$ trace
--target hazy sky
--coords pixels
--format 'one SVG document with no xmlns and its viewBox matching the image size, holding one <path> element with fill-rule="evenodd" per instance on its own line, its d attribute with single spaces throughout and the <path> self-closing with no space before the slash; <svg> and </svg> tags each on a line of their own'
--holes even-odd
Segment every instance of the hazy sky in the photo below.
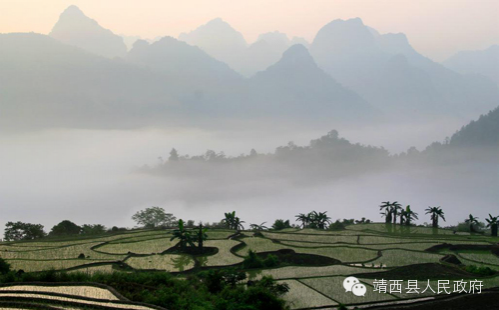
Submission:
<svg viewBox="0 0 499 310">
<path fill-rule="evenodd" d="M 299 36 L 312 40 L 318 30 L 331 20 L 361 17 L 366 24 L 378 29 L 381 33 L 394 32 L 402 32 L 407 34 L 413 46 L 423 54 L 438 61 L 443 60 L 459 50 L 482 49 L 494 44 L 499 44 L 499 1 L 495 0 L 270 0 L 186 0 L 182 1 L 160 0 L 21 0 L 0 0 L 0 33 L 13 32 L 30 32 L 48 33 L 57 20 L 60 13 L 71 4 L 77 5 L 88 16 L 96 20 L 103 26 L 118 34 L 137 35 L 148 38 L 167 35 L 176 36 L 182 32 L 190 31 L 216 17 L 221 17 L 242 33 L 250 43 L 261 33 L 278 30 L 292 36 Z"/>
</svg>

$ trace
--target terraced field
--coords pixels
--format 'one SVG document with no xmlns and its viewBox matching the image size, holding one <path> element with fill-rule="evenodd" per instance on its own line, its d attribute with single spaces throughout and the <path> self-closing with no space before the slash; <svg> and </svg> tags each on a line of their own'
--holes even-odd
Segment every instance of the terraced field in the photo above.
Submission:
<svg viewBox="0 0 499 310">
<path fill-rule="evenodd" d="M 246 269 L 249 279 L 259 279 L 267 275 L 289 285 L 290 290 L 284 297 L 291 309 L 333 308 L 339 305 L 390 304 L 428 298 L 439 294 L 427 291 L 423 294 L 408 294 L 404 292 L 382 293 L 374 291 L 376 281 L 380 279 L 391 280 L 408 280 L 412 277 L 423 285 L 428 281 L 434 288 L 438 288 L 438 280 L 483 280 L 483 288 L 499 287 L 499 273 L 486 277 L 468 273 L 458 266 L 441 260 L 452 255 L 463 264 L 488 267 L 499 272 L 498 239 L 481 235 L 455 234 L 451 231 L 440 229 L 436 235 L 432 229 L 421 227 L 401 228 L 397 226 L 390 232 L 384 224 L 361 224 L 349 226 L 344 231 L 322 231 L 310 229 L 289 229 L 281 231 L 264 231 L 257 234 L 251 231 L 209 230 L 204 246 L 210 250 L 203 254 L 184 254 L 179 249 L 177 240 L 171 241 L 172 232 L 168 230 L 135 231 L 96 238 L 56 241 L 0 243 L 0 256 L 16 270 L 35 272 L 49 270 L 90 273 L 133 272 L 171 272 L 182 278 L 187 273 L 227 266 L 242 268 L 242 262 L 250 249 L 263 258 L 270 254 L 276 255 L 281 263 L 271 268 Z M 0 308 L 18 308 L 17 304 L 30 300 L 43 302 L 47 306 L 68 309 L 159 309 L 148 305 L 136 304 L 123 298 L 109 288 L 84 285 L 27 285 L 0 286 Z M 351 292 L 344 292 L 343 279 L 355 275 L 366 288 L 365 296 L 357 296 Z"/>
</svg>

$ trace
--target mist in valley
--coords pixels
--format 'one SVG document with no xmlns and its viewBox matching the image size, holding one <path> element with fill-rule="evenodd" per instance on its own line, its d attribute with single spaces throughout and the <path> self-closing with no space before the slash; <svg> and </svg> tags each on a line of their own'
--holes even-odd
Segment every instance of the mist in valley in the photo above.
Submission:
<svg viewBox="0 0 499 310">
<path fill-rule="evenodd" d="M 440 205 L 445 209 L 449 225 L 462 220 L 471 210 L 478 214 L 493 212 L 498 198 L 499 174 L 497 163 L 468 165 L 454 164 L 440 168 L 430 164 L 424 168 L 403 163 L 382 165 L 367 158 L 366 166 L 353 172 L 351 167 L 345 167 L 343 172 L 333 167 L 335 173 L 303 172 L 308 170 L 307 165 L 295 171 L 284 165 L 277 168 L 271 164 L 266 169 L 254 164 L 204 167 L 170 173 L 162 171 L 158 173 L 144 172 L 144 164 L 152 171 L 168 163 L 169 151 L 175 147 L 180 154 L 199 155 L 211 150 L 235 157 L 254 149 L 261 154 L 273 153 L 278 146 L 284 146 L 291 141 L 301 146 L 328 133 L 325 129 L 307 130 L 282 125 L 258 130 L 256 125 L 252 129 L 212 130 L 188 128 L 125 130 L 81 130 L 55 129 L 33 132 L 1 133 L 0 138 L 2 149 L 0 157 L 0 203 L 2 207 L 2 225 L 8 221 L 23 221 L 43 224 L 48 229 L 65 218 L 80 224 L 102 223 L 107 226 L 133 227 L 132 215 L 137 211 L 150 206 L 159 206 L 180 218 L 206 222 L 218 222 L 226 212 L 235 210 L 246 223 L 272 222 L 276 218 L 293 219 L 296 214 L 315 210 L 326 211 L 334 219 L 365 217 L 375 221 L 381 221 L 378 206 L 381 201 L 394 200 L 411 205 L 420 215 L 419 224 L 428 221 L 422 210 L 428 206 Z M 372 128 L 353 128 L 340 131 L 340 135 L 355 143 L 359 141 L 376 146 L 389 145 L 388 151 L 395 155 L 415 145 L 422 151 L 440 132 L 434 132 L 435 125 L 429 125 L 425 131 L 421 126 L 394 131 L 392 126 L 380 127 L 373 133 Z M 358 140 L 347 136 L 344 132 L 363 138 Z"/>
</svg>

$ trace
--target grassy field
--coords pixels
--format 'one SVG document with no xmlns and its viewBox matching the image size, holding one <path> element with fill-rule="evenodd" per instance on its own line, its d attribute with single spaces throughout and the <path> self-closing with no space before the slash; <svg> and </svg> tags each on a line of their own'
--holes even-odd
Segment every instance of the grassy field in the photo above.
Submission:
<svg viewBox="0 0 499 310">
<path fill-rule="evenodd" d="M 395 280 L 399 277 L 406 279 L 411 276 L 430 280 L 430 284 L 437 287 L 439 280 L 446 280 L 450 274 L 463 279 L 482 279 L 484 288 L 499 287 L 499 258 L 493 250 L 467 250 L 467 246 L 480 246 L 493 247 L 499 239 L 481 235 L 455 234 L 451 231 L 439 229 L 437 234 L 430 228 L 420 227 L 402 228 L 397 226 L 390 233 L 384 224 L 373 224 L 348 225 L 345 231 L 323 231 L 311 229 L 289 229 L 281 231 L 264 231 L 259 235 L 251 231 L 209 230 L 204 246 L 212 250 L 203 254 L 175 252 L 177 240 L 171 241 L 172 230 L 145 230 L 74 240 L 0 243 L 0 257 L 4 259 L 16 270 L 35 272 L 53 269 L 58 271 L 81 272 L 89 274 L 119 272 L 172 272 L 183 278 L 185 274 L 213 268 L 233 267 L 242 268 L 242 263 L 249 250 L 259 253 L 274 253 L 288 258 L 279 265 L 266 268 L 245 270 L 250 279 L 260 279 L 264 276 L 271 276 L 281 283 L 288 283 L 290 290 L 284 297 L 291 309 L 304 309 L 317 307 L 332 308 L 341 304 L 351 305 L 362 304 L 391 303 L 409 299 L 435 295 L 432 291 L 417 295 L 402 293 L 384 294 L 373 291 L 375 279 Z M 86 308 L 103 307 L 114 309 L 152 309 L 147 306 L 134 304 L 129 301 L 118 300 L 108 289 L 82 285 L 69 287 L 53 287 L 30 285 L 0 287 L 0 302 L 14 298 L 18 300 L 44 300 L 48 306 L 57 300 L 67 302 L 67 309 L 80 309 L 79 303 L 84 303 Z M 445 255 L 453 255 L 465 265 L 487 266 L 498 273 L 486 276 L 468 273 L 458 266 L 446 263 L 441 260 Z M 366 296 L 360 297 L 344 290 L 342 283 L 345 278 L 356 274 L 367 289 Z M 458 245 L 459 251 L 446 248 L 431 252 L 426 250 L 444 243 Z M 335 263 L 316 266 L 313 261 L 321 257 L 332 258 Z M 423 268 L 416 268 L 420 264 L 428 264 Z M 443 268 L 443 272 L 434 266 Z"/>
</svg>

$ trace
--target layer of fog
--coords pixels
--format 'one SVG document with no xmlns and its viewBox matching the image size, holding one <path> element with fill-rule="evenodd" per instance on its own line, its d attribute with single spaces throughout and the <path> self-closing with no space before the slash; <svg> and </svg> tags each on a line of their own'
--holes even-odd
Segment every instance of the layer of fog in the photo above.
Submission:
<svg viewBox="0 0 499 310">
<path fill-rule="evenodd" d="M 222 130 L 180 129 L 160 130 L 150 129 L 127 131 L 55 130 L 25 133 L 0 133 L 0 184 L 1 230 L 7 221 L 22 221 L 44 224 L 47 230 L 61 220 L 68 219 L 80 224 L 89 223 L 101 223 L 109 227 L 114 225 L 132 227 L 131 215 L 138 210 L 150 206 L 160 206 L 180 218 L 208 221 L 219 221 L 225 211 L 236 210 L 247 223 L 271 221 L 277 218 L 294 219 L 295 214 L 314 210 L 327 211 L 333 219 L 340 218 L 366 217 L 379 221 L 378 203 L 387 200 L 398 200 L 413 207 L 421 216 L 427 205 L 440 205 L 448 211 L 448 222 L 462 220 L 471 211 L 483 219 L 492 209 L 499 196 L 493 189 L 499 187 L 499 171 L 485 167 L 479 175 L 471 174 L 466 171 L 450 171 L 444 175 L 437 175 L 435 171 L 390 171 L 310 185 L 294 183 L 282 178 L 267 178 L 248 183 L 223 181 L 224 176 L 212 176 L 203 178 L 185 179 L 158 177 L 134 173 L 135 168 L 144 164 L 155 166 L 160 156 L 166 159 L 171 148 L 175 147 L 181 154 L 198 155 L 210 149 L 234 156 L 255 148 L 259 153 L 273 152 L 277 146 L 285 145 L 290 140 L 301 146 L 323 135 L 332 128 L 303 129 L 298 126 L 276 126 L 272 129 L 264 128 Z M 450 135 L 460 126 L 452 122 L 414 126 L 388 125 L 375 128 L 338 128 L 341 136 L 355 142 L 385 147 L 392 152 L 400 152 L 412 146 L 422 148 L 434 141 Z M 429 221 L 423 215 L 420 222 Z"/>
</svg>

